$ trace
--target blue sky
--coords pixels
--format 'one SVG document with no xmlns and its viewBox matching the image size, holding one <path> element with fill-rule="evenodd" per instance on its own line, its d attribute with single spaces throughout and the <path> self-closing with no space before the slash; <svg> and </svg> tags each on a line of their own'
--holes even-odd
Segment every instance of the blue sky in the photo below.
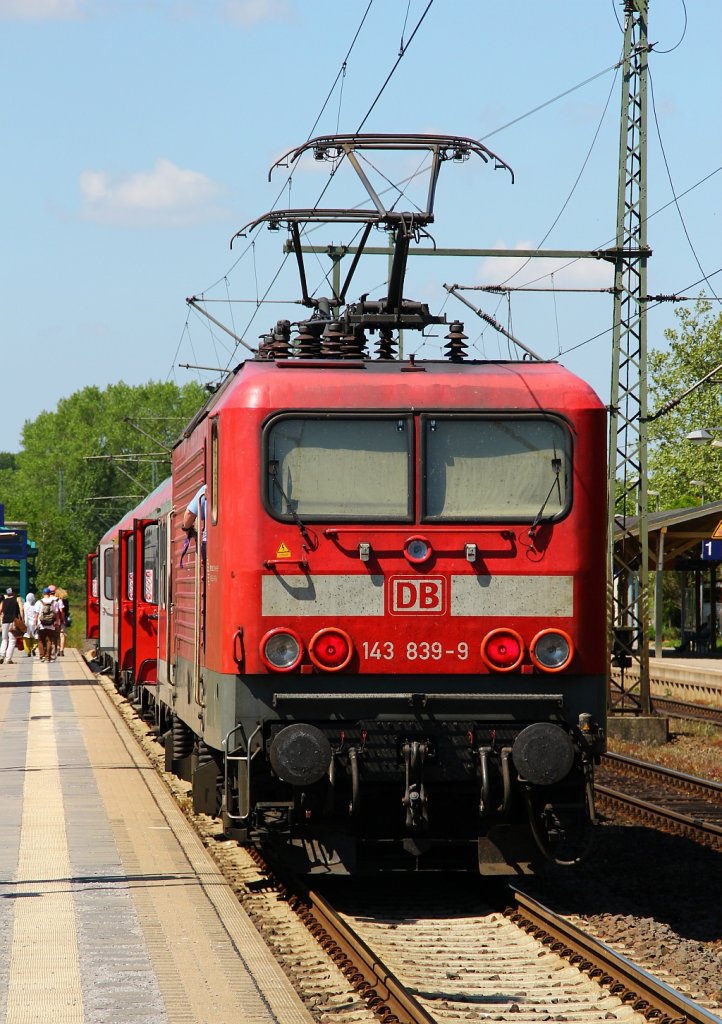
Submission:
<svg viewBox="0 0 722 1024">
<path fill-rule="evenodd" d="M 262 230 L 249 242 L 228 243 L 239 227 L 273 207 L 288 177 L 280 171 L 268 182 L 267 169 L 278 156 L 313 134 L 356 131 L 394 64 L 403 40 L 407 51 L 364 126 L 366 131 L 454 133 L 479 138 L 513 167 L 517 181 L 476 161 L 443 167 L 432 234 L 439 246 L 533 247 L 557 248 L 594 248 L 611 242 L 615 231 L 620 81 L 611 68 L 621 56 L 620 0 L 434 1 L 412 41 L 408 41 L 429 0 L 374 0 L 328 103 L 320 113 L 369 4 L 361 0 L 0 0 L 3 114 L 2 402 L 4 431 L 0 449 L 18 450 L 23 423 L 83 386 L 118 381 L 214 379 L 218 374 L 180 369 L 179 362 L 221 366 L 243 357 L 229 338 L 185 307 L 186 295 L 219 300 L 207 309 L 251 343 L 279 317 L 299 318 L 300 306 L 254 303 L 261 296 L 292 301 L 300 293 L 292 260 L 281 268 L 283 235 Z M 675 191 L 685 196 L 660 211 L 673 197 L 650 102 L 649 131 L 649 292 L 698 294 L 701 278 L 722 268 L 720 209 L 722 197 L 722 78 L 719 67 L 722 11 L 720 0 L 652 0 L 650 4 L 651 73 L 659 128 Z M 513 280 L 557 289 L 502 298 L 474 291 L 468 296 L 546 358 L 558 356 L 608 398 L 611 363 L 611 296 L 560 292 L 564 286 L 600 288 L 613 283 L 610 266 L 588 260 L 563 271 L 537 260 Z M 508 352 L 506 342 L 444 291 L 443 283 L 499 283 L 519 264 L 468 258 L 464 260 L 418 259 L 409 267 L 407 294 L 464 321 L 474 356 L 493 358 Z M 307 162 L 298 167 L 279 205 L 312 206 L 328 179 L 328 166 Z M 360 275 L 350 294 L 384 295 L 385 258 L 377 257 Z M 339 172 L 323 201 L 351 207 L 364 197 L 357 182 Z M 649 345 L 659 348 L 675 318 L 671 304 L 649 313 Z M 323 295 L 327 261 L 310 257 L 309 288 Z M 394 181 L 416 170 L 418 163 L 373 160 Z M 408 340 L 408 350 L 434 357 L 444 337 Z M 350 241 L 339 227 L 312 241 Z M 568 89 L 568 95 L 521 118 Z M 722 273 L 710 283 L 722 295 Z"/>
</svg>

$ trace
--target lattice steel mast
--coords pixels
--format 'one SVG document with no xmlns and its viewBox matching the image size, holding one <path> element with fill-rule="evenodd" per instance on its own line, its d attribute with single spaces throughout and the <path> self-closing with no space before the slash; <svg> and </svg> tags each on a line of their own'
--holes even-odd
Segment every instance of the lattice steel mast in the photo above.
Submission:
<svg viewBox="0 0 722 1024">
<path fill-rule="evenodd" d="M 621 670 L 621 679 L 610 683 L 610 711 L 649 714 L 649 616 L 647 446 L 647 261 L 650 254 L 647 244 L 647 117 L 648 0 L 625 0 L 624 70 L 621 108 L 615 275 L 609 459 L 610 641 L 613 660 Z M 638 667 L 638 674 L 624 672 L 632 663 Z"/>
</svg>

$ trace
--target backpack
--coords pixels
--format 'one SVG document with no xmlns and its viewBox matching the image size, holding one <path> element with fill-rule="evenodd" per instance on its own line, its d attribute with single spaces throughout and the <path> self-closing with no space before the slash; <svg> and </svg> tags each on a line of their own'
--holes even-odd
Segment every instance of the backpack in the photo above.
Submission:
<svg viewBox="0 0 722 1024">
<path fill-rule="evenodd" d="M 41 627 L 49 628 L 53 628 L 55 625 L 56 612 L 55 611 L 55 602 L 49 603 L 42 601 L 40 611 L 39 620 Z"/>
</svg>

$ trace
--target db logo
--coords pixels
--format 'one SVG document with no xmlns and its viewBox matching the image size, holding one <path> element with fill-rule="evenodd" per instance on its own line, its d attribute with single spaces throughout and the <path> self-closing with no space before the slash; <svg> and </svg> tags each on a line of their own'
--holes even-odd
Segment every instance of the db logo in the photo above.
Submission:
<svg viewBox="0 0 722 1024">
<path fill-rule="evenodd" d="M 389 609 L 392 614 L 443 614 L 445 610 L 445 588 L 446 582 L 443 576 L 422 578 L 421 577 L 390 577 L 390 600 Z"/>
</svg>

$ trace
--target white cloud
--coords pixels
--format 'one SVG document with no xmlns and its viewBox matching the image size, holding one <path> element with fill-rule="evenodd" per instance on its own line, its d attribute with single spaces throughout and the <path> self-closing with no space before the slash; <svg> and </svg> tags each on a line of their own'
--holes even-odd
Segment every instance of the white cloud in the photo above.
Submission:
<svg viewBox="0 0 722 1024">
<path fill-rule="evenodd" d="M 500 284 L 510 278 L 509 285 L 519 287 L 536 282 L 536 287 L 553 288 L 605 288 L 613 286 L 613 266 L 608 261 L 587 258 L 574 260 L 570 259 L 495 257 L 490 257 L 480 263 L 476 276 L 477 282 L 485 284 Z M 533 249 L 535 244 L 530 241 L 520 241 L 511 247 L 502 241 L 496 241 L 495 248 Z"/>
<path fill-rule="evenodd" d="M 82 14 L 82 0 L 0 0 L 0 19 L 9 20 L 33 20 L 72 19 L 79 18 Z"/>
<path fill-rule="evenodd" d="M 285 21 L 291 16 L 291 8 L 289 0 L 225 0 L 222 7 L 223 16 L 229 20 L 245 26 L 249 26 L 266 21 Z"/>
<path fill-rule="evenodd" d="M 82 218 L 98 223 L 136 227 L 179 227 L 217 219 L 224 214 L 215 204 L 221 190 L 220 185 L 201 173 L 178 167 L 168 160 L 160 157 L 151 171 L 141 171 L 122 176 L 114 176 L 104 171 L 88 170 L 80 174 L 80 187 L 83 200 Z"/>
</svg>

